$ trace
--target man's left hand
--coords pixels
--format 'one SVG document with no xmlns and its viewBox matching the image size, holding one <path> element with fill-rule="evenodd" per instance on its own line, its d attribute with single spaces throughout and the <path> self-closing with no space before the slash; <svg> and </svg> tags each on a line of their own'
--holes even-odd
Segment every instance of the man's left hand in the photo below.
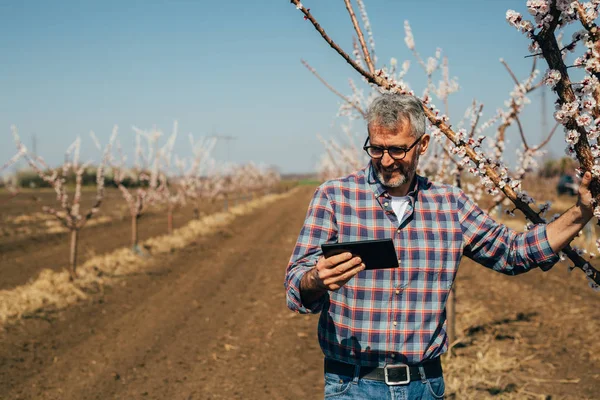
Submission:
<svg viewBox="0 0 600 400">
<path fill-rule="evenodd" d="M 579 187 L 577 204 L 581 209 L 584 212 L 588 214 L 593 215 L 593 197 L 589 187 L 592 179 L 592 174 L 588 171 L 586 171 L 583 176 Z"/>
</svg>

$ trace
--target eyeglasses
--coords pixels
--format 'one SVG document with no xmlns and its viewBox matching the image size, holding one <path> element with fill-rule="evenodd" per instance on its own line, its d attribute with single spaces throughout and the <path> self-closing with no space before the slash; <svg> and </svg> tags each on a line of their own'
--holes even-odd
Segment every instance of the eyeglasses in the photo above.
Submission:
<svg viewBox="0 0 600 400">
<path fill-rule="evenodd" d="M 404 159 L 407 153 L 419 142 L 422 136 L 407 148 L 394 146 L 387 147 L 377 146 L 366 146 L 369 140 L 368 136 L 363 146 L 363 148 L 370 157 L 374 159 L 381 159 L 386 151 L 392 159 L 398 161 Z"/>
</svg>

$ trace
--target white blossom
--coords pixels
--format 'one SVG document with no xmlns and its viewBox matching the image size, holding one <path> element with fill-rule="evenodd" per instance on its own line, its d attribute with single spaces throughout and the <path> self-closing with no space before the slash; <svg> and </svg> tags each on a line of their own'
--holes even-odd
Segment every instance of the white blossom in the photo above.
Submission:
<svg viewBox="0 0 600 400">
<path fill-rule="evenodd" d="M 509 9 L 506 13 L 506 18 L 509 24 L 513 26 L 518 29 L 520 28 L 520 23 L 522 19 L 522 15 L 519 13 L 513 10 Z"/>
<path fill-rule="evenodd" d="M 571 116 L 575 114 L 578 110 L 579 108 L 579 104 L 576 100 L 572 102 L 567 102 L 562 105 L 561 109 L 565 114 L 567 116 Z"/>
<path fill-rule="evenodd" d="M 526 4 L 529 12 L 534 16 L 543 15 L 547 14 L 550 8 L 550 6 L 547 0 L 528 0 Z"/>
<path fill-rule="evenodd" d="M 596 107 L 596 101 L 593 97 L 589 96 L 585 97 L 582 102 L 582 107 L 587 110 L 591 110 Z"/>
<path fill-rule="evenodd" d="M 574 130 L 570 130 L 567 132 L 566 139 L 565 137 L 566 142 L 570 144 L 571 145 L 575 145 L 579 140 L 580 134 L 578 131 Z"/>
<path fill-rule="evenodd" d="M 562 123 L 566 122 L 567 118 L 567 116 L 564 111 L 560 110 L 558 110 L 554 113 L 554 117 L 557 122 Z"/>
<path fill-rule="evenodd" d="M 591 75 L 592 76 L 587 76 L 582 80 L 581 85 L 581 89 L 580 87 L 581 92 L 587 94 L 592 92 L 598 87 L 599 83 L 598 79 L 595 76 Z"/>
<path fill-rule="evenodd" d="M 582 127 L 586 127 L 590 125 L 592 123 L 593 119 L 591 115 L 587 113 L 584 113 L 575 118 L 578 125 Z"/>
<path fill-rule="evenodd" d="M 561 77 L 561 73 L 558 71 L 553 69 L 549 69 L 546 73 L 544 79 L 543 77 L 544 84 L 553 87 L 560 81 Z"/>
<path fill-rule="evenodd" d="M 412 32 L 412 30 L 408 21 L 406 19 L 404 22 L 405 35 L 405 39 L 404 39 L 407 46 L 410 50 L 414 50 L 415 46 L 414 38 Z"/>
<path fill-rule="evenodd" d="M 426 74 L 429 75 L 433 74 L 433 73 L 436 69 L 438 65 L 438 61 L 436 58 L 430 57 L 429 57 L 427 61 L 426 70 Z"/>
</svg>

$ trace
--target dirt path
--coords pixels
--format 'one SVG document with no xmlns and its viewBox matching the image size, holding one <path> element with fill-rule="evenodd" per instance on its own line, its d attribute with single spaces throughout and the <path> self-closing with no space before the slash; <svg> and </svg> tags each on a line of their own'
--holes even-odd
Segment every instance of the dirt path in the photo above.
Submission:
<svg viewBox="0 0 600 400">
<path fill-rule="evenodd" d="M 198 241 L 183 251 L 161 257 L 157 263 L 162 268 L 123 280 L 122 285 L 107 289 L 103 297 L 56 315 L 50 320 L 27 320 L 0 333 L 0 399 L 307 399 L 322 398 L 322 357 L 316 338 L 317 317 L 296 315 L 286 309 L 283 285 L 284 269 L 303 220 L 313 188 L 304 188 L 299 193 L 249 215 L 243 216 L 234 224 Z M 485 379 L 467 388 L 474 398 L 532 398 L 549 394 L 551 399 L 595 399 L 600 386 L 600 351 L 597 347 L 598 296 L 585 286 L 577 272 L 565 284 L 563 267 L 545 275 L 534 273 L 516 277 L 505 277 L 466 263 L 459 273 L 459 329 L 465 341 L 454 360 L 446 363 L 448 381 L 468 386 L 472 379 L 467 373 L 481 375 Z M 477 365 L 477 370 L 460 369 Z"/>
<path fill-rule="evenodd" d="M 286 309 L 283 287 L 284 268 L 303 220 L 305 209 L 312 189 L 307 188 L 299 195 L 284 199 L 281 203 L 240 218 L 236 224 L 176 255 L 164 259 L 165 269 L 124 281 L 125 287 L 108 290 L 102 302 L 70 310 L 49 325 L 46 321 L 29 321 L 2 334 L 0 349 L 0 391 L 6 399 L 206 399 L 257 398 L 316 398 L 322 389 L 320 354 L 315 335 L 316 319 L 297 316 Z"/>
</svg>

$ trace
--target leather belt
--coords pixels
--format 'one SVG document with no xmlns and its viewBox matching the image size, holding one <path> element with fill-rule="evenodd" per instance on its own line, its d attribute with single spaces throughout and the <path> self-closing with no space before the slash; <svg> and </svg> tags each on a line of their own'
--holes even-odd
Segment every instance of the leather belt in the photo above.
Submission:
<svg viewBox="0 0 600 400">
<path fill-rule="evenodd" d="M 390 385 L 400 385 L 407 384 L 412 381 L 421 381 L 421 376 L 419 370 L 419 366 L 423 367 L 426 378 L 434 378 L 441 377 L 443 373 L 440 358 L 426 361 L 418 365 L 411 365 L 399 363 L 397 364 L 389 364 L 384 367 L 376 367 L 360 366 L 359 378 L 372 380 L 383 381 Z M 325 358 L 324 368 L 325 372 L 352 377 L 354 377 L 355 371 L 355 365 Z"/>
</svg>

